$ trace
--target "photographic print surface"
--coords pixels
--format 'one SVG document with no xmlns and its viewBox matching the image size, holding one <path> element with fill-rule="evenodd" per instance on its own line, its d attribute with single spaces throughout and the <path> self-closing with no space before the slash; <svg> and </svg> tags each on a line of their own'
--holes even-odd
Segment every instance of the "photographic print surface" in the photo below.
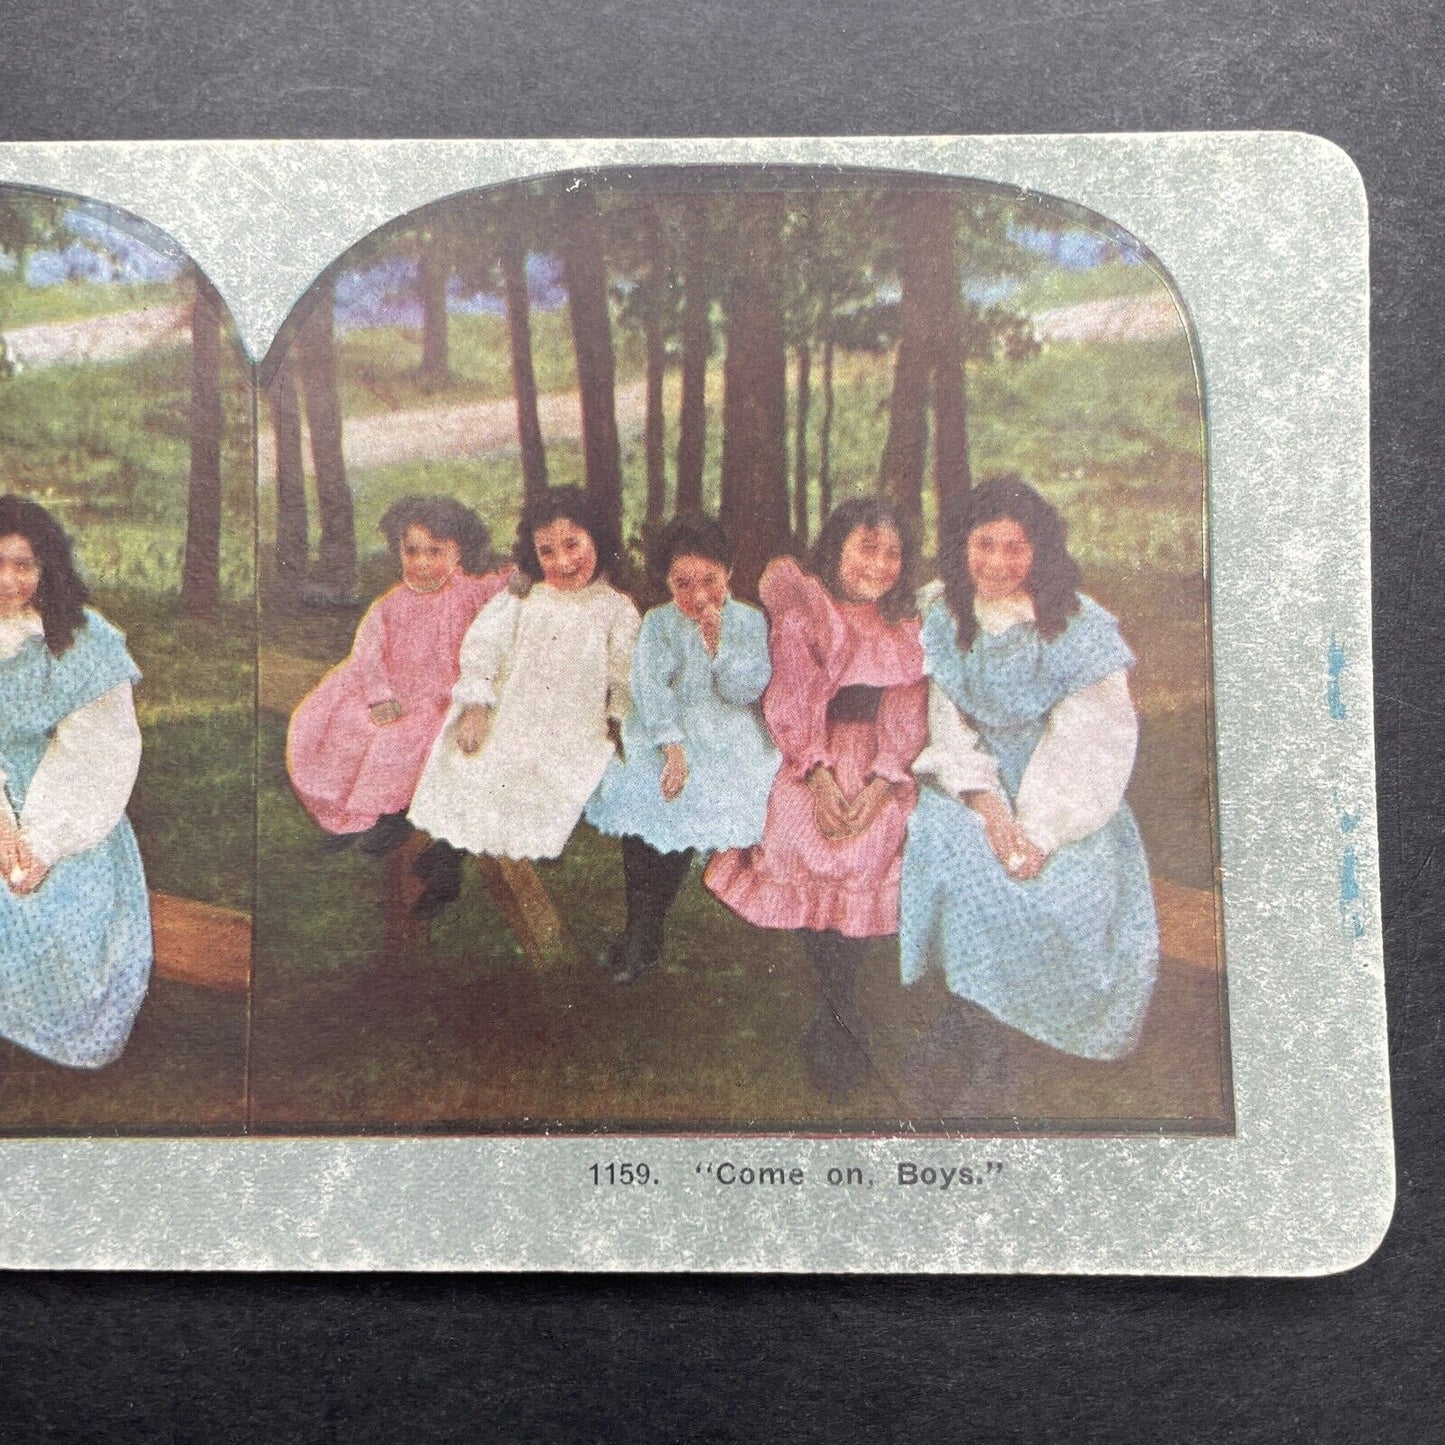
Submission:
<svg viewBox="0 0 1445 1445">
<path fill-rule="evenodd" d="M 577 175 L 450 198 L 388 226 L 341 258 L 298 306 L 262 367 L 260 888 L 251 1111 L 256 1128 L 860 1130 L 996 1118 L 1017 1129 L 1230 1127 L 1223 963 L 1215 900 L 1205 548 L 1206 454 L 1201 364 L 1180 296 L 1141 241 L 1077 205 L 976 182 L 719 168 Z M 941 618 L 966 575 L 969 506 L 1003 490 L 1056 511 L 1067 553 L 1035 570 L 1063 607 L 1046 639 L 1021 607 L 1009 663 L 985 633 L 950 700 L 940 678 L 967 653 Z M 592 619 L 540 573 L 526 597 L 524 509 L 547 497 L 579 497 L 600 545 Z M 463 507 L 486 528 L 483 549 L 447 583 L 409 580 L 403 539 L 430 507 L 455 543 Z M 1037 880 L 1009 877 L 960 784 L 1032 815 L 1053 856 Z M 853 592 L 836 556 L 850 534 L 902 544 L 886 602 Z M 462 698 L 487 690 L 499 730 L 472 760 L 455 743 Z M 825 834 L 812 772 L 871 814 Z M 948 714 L 979 730 L 980 777 L 960 780 Z M 719 582 L 711 641 L 687 586 Z M 905 987 L 898 939 L 903 896 L 911 897 Z M 305 566 L 308 490 L 315 497 L 314 553 Z M 671 747 L 687 780 L 669 798 Z M 310 452 L 297 445 L 304 396 Z M 991 736 L 968 708 L 1005 724 Z"/>
<path fill-rule="evenodd" d="M 0 1073 L 0 1127 L 9 1132 L 238 1130 L 244 1126 L 254 802 L 253 470 L 250 371 L 223 300 L 179 246 L 145 222 L 82 197 L 0 185 L 0 512 L 6 568 L 0 600 L 4 798 L 0 828 L 7 841 Z M 33 561 L 30 588 L 16 562 Z"/>
<path fill-rule="evenodd" d="M 1340 151 L 1311 137 L 1259 135 L 850 140 L 94 144 L 0 149 L 0 732 L 3 961 L 0 1238 L 12 1263 L 281 1267 L 1036 1270 L 1311 1273 L 1358 1263 L 1381 1237 L 1393 1198 L 1374 851 L 1368 574 L 1365 214 L 1358 176 Z"/>
</svg>

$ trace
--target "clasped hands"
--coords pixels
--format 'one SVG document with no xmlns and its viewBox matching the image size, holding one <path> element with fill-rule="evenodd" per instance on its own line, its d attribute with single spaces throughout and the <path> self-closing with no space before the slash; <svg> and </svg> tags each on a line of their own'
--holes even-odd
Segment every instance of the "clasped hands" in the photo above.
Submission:
<svg viewBox="0 0 1445 1445">
<path fill-rule="evenodd" d="M 880 777 L 872 777 L 852 800 L 848 799 L 829 768 L 820 766 L 809 773 L 806 782 L 813 796 L 814 818 L 819 832 L 829 840 L 840 841 L 858 837 L 867 832 L 892 793 L 893 784 Z"/>
<path fill-rule="evenodd" d="M 1006 804 L 997 792 L 982 790 L 966 794 L 964 800 L 980 816 L 987 840 L 1004 871 L 1015 881 L 1028 881 L 1037 876 L 1047 860 L 1046 855 L 1028 836 L 1018 824 Z"/>
<path fill-rule="evenodd" d="M 49 866 L 36 858 L 21 832 L 8 821 L 0 820 L 0 874 L 12 893 L 22 896 L 33 893 L 49 873 Z"/>
</svg>

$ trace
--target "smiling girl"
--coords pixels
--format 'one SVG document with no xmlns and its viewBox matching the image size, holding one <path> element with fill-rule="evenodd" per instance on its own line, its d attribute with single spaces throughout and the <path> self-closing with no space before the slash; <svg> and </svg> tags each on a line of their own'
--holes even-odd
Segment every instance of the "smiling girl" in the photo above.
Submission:
<svg viewBox="0 0 1445 1445">
<path fill-rule="evenodd" d="M 334 838 L 333 848 L 359 843 L 361 852 L 378 857 L 400 844 L 412 830 L 405 817 L 428 755 L 442 727 L 458 675 L 458 655 L 462 637 L 483 606 L 505 586 L 511 568 L 479 576 L 489 541 L 487 527 L 474 512 L 446 496 L 407 496 L 392 505 L 379 525 L 400 565 L 401 580 L 374 603 L 360 622 L 349 659 L 331 671 L 295 710 L 288 733 L 287 764 L 294 792 L 313 819 Z"/>
<path fill-rule="evenodd" d="M 673 601 L 647 612 L 630 667 L 633 710 L 623 725 L 624 754 L 611 763 L 587 809 L 588 820 L 602 832 L 621 837 L 626 884 L 627 927 L 607 951 L 603 963 L 617 982 L 630 982 L 656 965 L 661 953 L 666 916 L 697 852 L 747 846 L 761 839 L 768 796 L 779 759 L 757 706 L 771 673 L 765 618 L 757 609 L 735 600 L 728 591 L 733 555 L 726 535 L 714 519 L 676 520 L 659 537 L 649 560 L 653 576 L 666 584 Z"/>
<path fill-rule="evenodd" d="M 864 1025 L 853 1004 L 854 986 L 868 940 L 897 932 L 901 857 L 905 827 L 917 793 L 909 767 L 925 742 L 927 695 L 912 586 L 915 546 L 890 502 L 862 497 L 839 506 L 826 522 L 811 556 L 812 576 L 787 557 L 769 564 L 758 589 L 771 624 L 772 679 L 763 698 L 763 713 L 782 754 L 760 845 L 716 854 L 703 881 L 728 907 L 760 927 L 797 929 L 820 982 L 821 1001 L 802 1043 L 814 1083 L 833 1096 L 844 1097 L 860 1083 L 869 1066 Z"/>
<path fill-rule="evenodd" d="M 1118 1059 L 1137 1043 L 1158 970 L 1158 935 L 1148 869 L 1137 827 L 1124 799 L 1137 745 L 1137 722 L 1126 680 L 1134 659 L 1111 614 L 1078 591 L 1080 577 L 1058 511 L 1015 476 L 989 480 L 973 493 L 961 524 L 941 540 L 942 597 L 929 609 L 922 634 L 931 678 L 929 744 L 914 769 L 927 782 L 909 826 L 904 865 L 901 954 L 905 984 L 939 967 L 955 1001 L 904 1067 L 914 1100 L 929 1114 L 956 1117 L 1012 1113 L 1017 1102 L 1016 1031 L 1065 1053 L 1096 1060 Z"/>
<path fill-rule="evenodd" d="M 91 1069 L 113 1061 L 125 1046 L 147 988 L 153 953 L 147 890 L 136 840 L 124 812 L 139 769 L 141 742 L 131 690 L 139 675 L 121 633 L 85 605 L 89 594 L 72 566 L 70 539 L 44 508 L 15 496 L 0 497 L 0 941 L 0 1035 L 56 1063 Z"/>
<path fill-rule="evenodd" d="M 423 917 L 439 913 L 459 892 L 461 850 L 518 860 L 558 857 L 616 750 L 612 734 L 630 709 L 629 664 L 641 618 L 632 602 L 608 583 L 605 573 L 618 557 L 621 538 L 579 488 L 547 490 L 525 507 L 513 554 L 519 571 L 511 586 L 489 601 L 465 635 L 447 724 L 433 747 L 410 810 L 410 820 L 437 841 L 416 863 L 428 886 L 416 906 Z"/>
</svg>

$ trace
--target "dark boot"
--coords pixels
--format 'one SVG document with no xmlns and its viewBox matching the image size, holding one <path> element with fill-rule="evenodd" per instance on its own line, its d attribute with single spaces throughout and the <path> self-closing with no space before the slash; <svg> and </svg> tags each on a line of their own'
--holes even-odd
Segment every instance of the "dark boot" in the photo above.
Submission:
<svg viewBox="0 0 1445 1445">
<path fill-rule="evenodd" d="M 436 839 L 413 862 L 413 873 L 425 883 L 423 891 L 412 905 L 412 913 L 419 918 L 430 921 L 440 915 L 459 895 L 461 890 L 463 853 L 444 840 Z"/>
<path fill-rule="evenodd" d="M 802 932 L 803 945 L 818 978 L 821 996 L 818 1007 L 800 1042 L 811 1084 L 835 1101 L 846 1099 L 858 1089 L 871 1070 L 866 1024 L 854 1006 L 853 995 L 867 940 L 852 939 L 832 931 Z"/>
<path fill-rule="evenodd" d="M 415 830 L 403 811 L 381 815 L 374 824 L 357 838 L 358 851 L 367 857 L 378 858 L 385 856 L 406 841 Z"/>
<path fill-rule="evenodd" d="M 603 953 L 600 963 L 617 983 L 631 983 L 658 965 L 664 944 L 666 915 L 686 879 L 694 852 L 661 853 L 637 837 L 625 836 L 621 839 L 627 904 L 627 927 Z"/>
</svg>

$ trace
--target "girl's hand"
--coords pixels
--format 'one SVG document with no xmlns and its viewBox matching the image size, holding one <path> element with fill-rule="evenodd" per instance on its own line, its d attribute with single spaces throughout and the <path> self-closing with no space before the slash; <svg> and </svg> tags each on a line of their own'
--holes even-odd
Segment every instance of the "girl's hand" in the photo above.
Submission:
<svg viewBox="0 0 1445 1445">
<path fill-rule="evenodd" d="M 0 825 L 0 874 L 13 893 L 20 894 L 31 892 L 49 871 L 49 867 L 38 862 L 20 832 L 8 824 Z"/>
<path fill-rule="evenodd" d="M 689 771 L 683 748 L 677 744 L 668 744 L 663 747 L 665 759 L 660 781 L 661 792 L 665 800 L 669 802 L 674 801 L 682 792 L 687 782 Z"/>
<path fill-rule="evenodd" d="M 383 702 L 371 705 L 369 709 L 370 718 L 373 724 L 379 727 L 384 727 L 399 721 L 404 715 L 404 710 L 396 700 L 388 700 Z"/>
<path fill-rule="evenodd" d="M 36 860 L 32 857 L 29 866 L 22 871 L 18 877 L 13 874 L 7 874 L 8 885 L 16 896 L 24 896 L 33 893 L 48 875 L 51 867 Z"/>
<path fill-rule="evenodd" d="M 1038 876 L 1047 860 L 1046 855 L 1021 830 L 1017 830 L 1017 846 L 1015 852 L 1005 863 L 1006 870 L 1015 881 L 1028 881 Z"/>
<path fill-rule="evenodd" d="M 463 708 L 453 728 L 454 740 L 462 753 L 469 756 L 476 754 L 485 742 L 492 724 L 492 709 L 479 705 L 471 705 Z"/>
<path fill-rule="evenodd" d="M 704 643 L 710 655 L 716 656 L 720 645 L 722 618 L 721 607 L 705 607 L 698 617 L 698 624 Z"/>
<path fill-rule="evenodd" d="M 1013 876 L 1013 867 L 1018 866 L 1023 856 L 1021 844 L 1027 843 L 1014 821 L 1010 811 L 999 794 L 990 790 L 981 790 L 965 795 L 964 801 L 978 814 L 983 824 L 987 840 L 1001 866 Z"/>
<path fill-rule="evenodd" d="M 840 840 L 850 836 L 849 805 L 829 768 L 819 766 L 808 775 L 807 784 L 813 797 L 815 823 L 821 835 L 831 840 Z"/>
<path fill-rule="evenodd" d="M 849 836 L 861 836 L 872 826 L 891 795 L 893 785 L 884 778 L 875 777 L 870 779 L 848 808 L 847 817 Z"/>
</svg>

